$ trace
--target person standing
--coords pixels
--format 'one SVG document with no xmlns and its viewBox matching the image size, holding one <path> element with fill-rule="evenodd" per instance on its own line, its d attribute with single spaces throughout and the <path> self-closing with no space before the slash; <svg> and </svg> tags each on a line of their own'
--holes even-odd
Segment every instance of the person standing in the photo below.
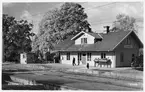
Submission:
<svg viewBox="0 0 145 92">
<path fill-rule="evenodd" d="M 75 58 L 73 56 L 73 66 L 77 65 L 75 63 Z"/>
<path fill-rule="evenodd" d="M 86 66 L 87 68 L 88 70 L 89 68 L 89 64 L 88 62 Z"/>
</svg>

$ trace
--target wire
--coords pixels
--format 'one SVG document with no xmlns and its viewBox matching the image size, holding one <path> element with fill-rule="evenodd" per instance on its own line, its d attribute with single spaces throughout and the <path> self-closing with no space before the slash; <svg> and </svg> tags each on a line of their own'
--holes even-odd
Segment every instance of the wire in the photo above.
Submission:
<svg viewBox="0 0 145 92">
<path fill-rule="evenodd" d="M 118 2 L 112 2 L 114 3 L 109 3 L 97 6 L 91 7 L 94 8 L 99 8 L 113 4 L 116 4 Z M 40 14 L 40 13 L 36 14 L 32 14 L 32 16 L 35 16 Z M 41 13 L 41 14 L 45 14 L 47 12 L 45 12 Z M 91 10 L 89 9 L 84 9 L 87 10 Z"/>
<path fill-rule="evenodd" d="M 104 5 L 95 6 L 89 9 L 86 9 L 86 11 L 87 11 L 93 8 L 99 8 L 104 7 L 110 5 L 118 3 L 116 2 L 111 2 L 113 3 L 102 4 Z M 138 21 L 143 22 L 141 18 L 135 18 L 137 22 Z M 32 14 L 32 16 L 36 16 L 40 14 L 40 13 L 36 14 Z M 46 13 L 41 13 L 44 14 Z M 99 20 L 98 22 L 100 22 Z M 138 20 L 137 21 L 137 19 L 138 19 Z M 101 19 L 101 21 L 102 21 L 102 20 Z"/>
<path fill-rule="evenodd" d="M 86 11 L 87 11 L 93 8 L 99 8 L 104 7 L 110 5 L 118 3 L 116 2 L 111 2 L 113 3 L 102 4 L 104 5 L 95 6 L 91 8 L 86 9 Z M 95 22 L 89 23 L 92 24 L 100 24 L 109 23 L 113 23 L 115 21 L 106 21 L 100 20 Z M 143 22 L 142 18 L 135 18 L 137 22 Z M 40 14 L 40 13 L 36 14 L 32 14 L 32 16 L 36 16 Z M 41 13 L 44 14 L 46 13 Z M 35 20 L 35 22 L 36 22 L 36 21 Z"/>
<path fill-rule="evenodd" d="M 100 8 L 106 6 L 113 4 L 116 4 L 118 2 L 112 2 L 114 3 L 109 3 L 98 6 L 92 7 L 88 9 L 85 10 L 87 11 L 93 8 Z"/>
</svg>

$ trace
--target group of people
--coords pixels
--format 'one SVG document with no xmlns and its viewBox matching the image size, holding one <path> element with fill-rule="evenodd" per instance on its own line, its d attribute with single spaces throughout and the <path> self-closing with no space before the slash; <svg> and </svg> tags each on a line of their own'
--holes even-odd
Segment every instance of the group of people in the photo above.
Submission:
<svg viewBox="0 0 145 92">
<path fill-rule="evenodd" d="M 75 66 L 76 65 L 74 56 L 73 58 L 72 65 Z M 88 70 L 89 68 L 89 64 L 88 62 L 86 66 L 87 68 Z M 78 60 L 78 64 L 79 66 L 79 62 Z"/>
</svg>

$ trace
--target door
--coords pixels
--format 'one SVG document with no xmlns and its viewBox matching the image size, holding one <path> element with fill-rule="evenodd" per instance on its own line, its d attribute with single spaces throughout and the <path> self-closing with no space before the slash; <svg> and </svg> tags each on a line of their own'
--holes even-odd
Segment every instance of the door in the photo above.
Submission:
<svg viewBox="0 0 145 92">
<path fill-rule="evenodd" d="M 120 59 L 121 65 L 119 66 L 124 66 L 124 53 L 122 51 L 120 54 Z"/>
<path fill-rule="evenodd" d="M 78 65 L 80 65 L 81 57 L 81 53 L 78 53 Z"/>
<path fill-rule="evenodd" d="M 86 64 L 86 54 L 84 52 L 82 55 L 82 64 L 86 65 L 84 64 Z"/>
</svg>

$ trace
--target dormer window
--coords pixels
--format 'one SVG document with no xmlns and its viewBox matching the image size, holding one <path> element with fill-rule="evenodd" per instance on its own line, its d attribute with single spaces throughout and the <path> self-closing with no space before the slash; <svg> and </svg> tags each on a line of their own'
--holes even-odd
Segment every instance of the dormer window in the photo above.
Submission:
<svg viewBox="0 0 145 92">
<path fill-rule="evenodd" d="M 100 35 L 102 34 L 90 32 L 85 32 L 83 31 L 77 34 L 77 35 L 70 39 L 75 41 L 75 45 L 80 45 L 89 44 L 93 44 L 97 42 L 102 41 L 103 37 Z"/>
<path fill-rule="evenodd" d="M 81 38 L 81 44 L 87 44 L 87 38 Z"/>
</svg>

